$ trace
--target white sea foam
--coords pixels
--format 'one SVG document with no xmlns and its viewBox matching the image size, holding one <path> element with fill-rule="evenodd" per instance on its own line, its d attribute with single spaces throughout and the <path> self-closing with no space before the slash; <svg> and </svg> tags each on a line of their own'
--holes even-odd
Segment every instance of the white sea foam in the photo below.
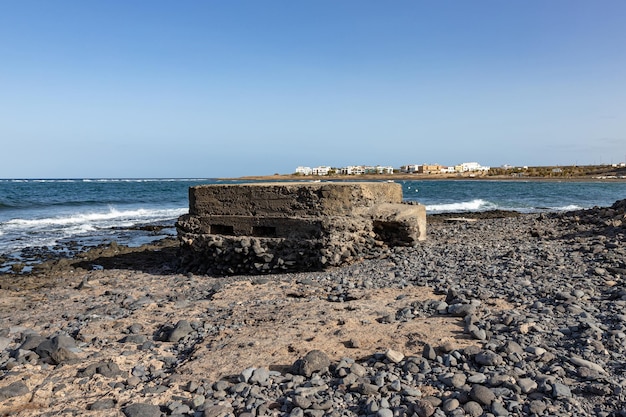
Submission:
<svg viewBox="0 0 626 417">
<path fill-rule="evenodd" d="M 33 229 L 61 227 L 75 225 L 89 225 L 94 226 L 117 225 L 121 223 L 131 226 L 138 222 L 155 221 L 161 221 L 175 218 L 187 212 L 187 208 L 150 210 L 146 209 L 126 210 L 118 210 L 111 207 L 108 211 L 103 212 L 78 213 L 65 216 L 37 219 L 14 219 L 7 221 L 4 225 L 10 227 Z"/>
<path fill-rule="evenodd" d="M 0 223 L 0 235 L 6 235 L 7 239 L 0 243 L 0 252 L 19 250 L 26 247 L 39 246 L 52 246 L 61 239 L 91 236 L 107 229 L 120 228 L 126 228 L 142 224 L 171 221 L 184 214 L 189 210 L 185 208 L 161 209 L 146 209 L 120 210 L 110 207 L 107 211 L 84 213 L 77 213 L 37 219 L 14 219 Z"/>
<path fill-rule="evenodd" d="M 211 181 L 210 178 L 151 178 L 119 178 L 121 179 L 113 178 L 100 178 L 98 179 L 84 179 L 78 180 L 84 182 L 112 183 L 140 183 L 163 182 L 188 182 L 193 181 L 197 182 L 202 181 Z"/>
<path fill-rule="evenodd" d="M 444 203 L 440 204 L 426 205 L 426 210 L 432 212 L 450 212 L 473 211 L 479 211 L 495 209 L 497 208 L 497 205 L 481 199 L 477 199 L 469 201 L 454 203 Z"/>
<path fill-rule="evenodd" d="M 554 208 L 557 210 L 562 211 L 569 211 L 578 210 L 582 209 L 582 207 L 577 205 L 568 205 L 566 206 Z"/>
</svg>

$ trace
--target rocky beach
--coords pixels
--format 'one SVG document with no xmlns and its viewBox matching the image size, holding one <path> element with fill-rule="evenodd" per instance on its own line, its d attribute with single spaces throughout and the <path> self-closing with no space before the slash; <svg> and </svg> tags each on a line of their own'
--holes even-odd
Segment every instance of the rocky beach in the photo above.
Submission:
<svg viewBox="0 0 626 417">
<path fill-rule="evenodd" d="M 137 248 L 108 245 L 70 259 L 46 262 L 28 275 L 6 274 L 0 277 L 0 414 L 24 416 L 291 416 L 295 417 L 350 416 L 626 416 L 626 288 L 626 199 L 609 207 L 559 213 L 527 214 L 500 212 L 428 216 L 427 239 L 414 247 L 382 248 L 378 257 L 318 272 L 219 277 L 180 273 L 175 239 Z"/>
</svg>

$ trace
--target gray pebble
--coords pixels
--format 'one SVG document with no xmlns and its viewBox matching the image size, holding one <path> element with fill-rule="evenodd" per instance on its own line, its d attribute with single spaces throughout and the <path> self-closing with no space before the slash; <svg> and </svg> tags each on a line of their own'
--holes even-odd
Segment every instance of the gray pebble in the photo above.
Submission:
<svg viewBox="0 0 626 417">
<path fill-rule="evenodd" d="M 134 403 L 123 408 L 122 411 L 126 417 L 158 417 L 162 415 L 159 406 L 145 403 Z"/>
<path fill-rule="evenodd" d="M 490 405 L 495 399 L 495 395 L 493 391 L 487 387 L 479 384 L 476 384 L 472 386 L 470 393 L 470 397 L 481 404 L 486 405 Z"/>
<path fill-rule="evenodd" d="M 0 402 L 6 399 L 24 395 L 29 394 L 30 391 L 28 387 L 23 381 L 17 381 L 1 388 L 0 389 Z"/>
</svg>

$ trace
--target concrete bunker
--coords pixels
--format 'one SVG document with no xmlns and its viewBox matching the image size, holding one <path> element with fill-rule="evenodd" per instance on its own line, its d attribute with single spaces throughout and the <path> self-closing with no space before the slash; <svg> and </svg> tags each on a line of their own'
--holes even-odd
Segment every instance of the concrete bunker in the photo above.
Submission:
<svg viewBox="0 0 626 417">
<path fill-rule="evenodd" d="M 389 182 L 278 183 L 200 185 L 189 189 L 190 213 L 180 217 L 176 224 L 180 242 L 181 266 L 184 271 L 202 274 L 226 275 L 318 270 L 380 255 L 381 248 L 392 246 L 413 246 L 426 237 L 426 215 L 424 205 L 402 203 L 402 185 Z"/>
</svg>

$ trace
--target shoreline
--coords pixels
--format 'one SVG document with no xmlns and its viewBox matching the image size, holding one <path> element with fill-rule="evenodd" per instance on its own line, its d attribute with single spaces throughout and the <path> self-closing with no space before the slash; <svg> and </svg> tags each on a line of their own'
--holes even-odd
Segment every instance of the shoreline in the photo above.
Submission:
<svg viewBox="0 0 626 417">
<path fill-rule="evenodd" d="M 448 180 L 463 181 L 461 180 L 474 181 L 521 181 L 530 182 L 534 181 L 541 182 L 626 182 L 626 178 L 592 178 L 584 176 L 574 177 L 528 177 L 494 176 L 444 175 L 436 174 L 391 174 L 359 175 L 305 176 L 289 174 L 280 174 L 278 175 L 268 175 L 216 178 L 217 180 L 228 181 L 244 180 L 257 181 L 324 181 L 382 181 L 397 180 L 404 181 L 408 180 L 415 181 L 427 181 Z"/>
</svg>

